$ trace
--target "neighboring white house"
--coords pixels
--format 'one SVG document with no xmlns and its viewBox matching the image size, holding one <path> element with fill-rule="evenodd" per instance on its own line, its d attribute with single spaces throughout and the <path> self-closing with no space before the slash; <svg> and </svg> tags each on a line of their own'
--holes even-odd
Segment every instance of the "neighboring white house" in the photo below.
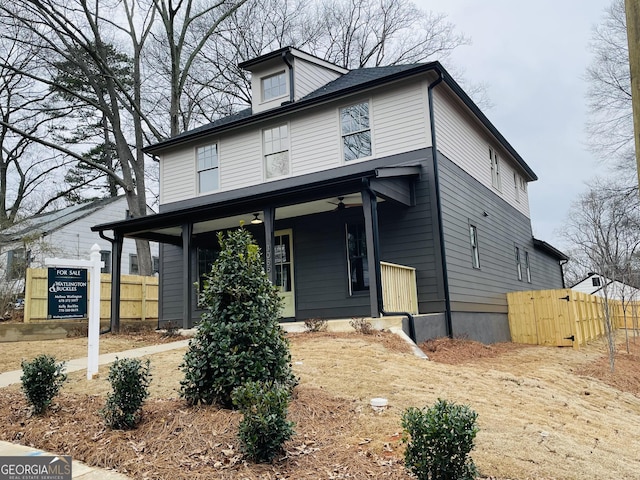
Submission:
<svg viewBox="0 0 640 480">
<path fill-rule="evenodd" d="M 100 237 L 98 233 L 91 231 L 90 227 L 98 223 L 121 220 L 127 218 L 128 212 L 125 196 L 120 196 L 72 206 L 55 211 L 34 216 L 23 220 L 0 232 L 0 277 L 4 282 L 13 284 L 12 290 L 22 291 L 24 271 L 26 267 L 37 268 L 44 267 L 45 258 L 54 257 L 72 259 L 87 259 L 92 245 L 96 243 L 101 246 L 101 256 L 105 264 L 103 273 L 111 273 L 111 243 Z M 122 274 L 138 274 L 138 267 L 135 240 L 127 239 L 123 242 L 122 267 Z M 158 243 L 151 242 L 151 252 L 154 262 L 154 271 L 157 272 L 158 258 Z"/>
<path fill-rule="evenodd" d="M 610 279 L 604 276 L 594 272 L 589 272 L 587 277 L 582 280 L 571 287 L 571 289 L 585 293 L 604 297 L 606 292 L 607 298 L 621 300 L 640 300 L 640 290 L 632 286 L 619 281 Z"/>
</svg>

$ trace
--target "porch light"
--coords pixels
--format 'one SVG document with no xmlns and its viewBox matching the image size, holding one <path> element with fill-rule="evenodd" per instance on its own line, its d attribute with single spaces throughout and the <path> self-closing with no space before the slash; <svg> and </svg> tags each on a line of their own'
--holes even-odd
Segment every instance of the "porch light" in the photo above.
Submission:
<svg viewBox="0 0 640 480">
<path fill-rule="evenodd" d="M 259 213 L 254 213 L 254 218 L 250 221 L 252 222 L 250 223 L 255 225 L 263 223 L 263 222 L 259 217 Z"/>
</svg>

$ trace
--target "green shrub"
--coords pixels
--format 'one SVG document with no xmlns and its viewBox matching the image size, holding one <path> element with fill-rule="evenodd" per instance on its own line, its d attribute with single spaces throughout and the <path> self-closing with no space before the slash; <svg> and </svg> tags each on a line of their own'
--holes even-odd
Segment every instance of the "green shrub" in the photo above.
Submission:
<svg viewBox="0 0 640 480">
<path fill-rule="evenodd" d="M 290 391 L 288 387 L 273 382 L 250 382 L 233 390 L 232 397 L 234 404 L 245 415 L 239 426 L 239 437 L 242 450 L 249 459 L 258 462 L 271 462 L 276 455 L 282 451 L 284 443 L 294 435 L 293 423 L 286 420 L 288 406 L 290 399 Z"/>
<path fill-rule="evenodd" d="M 233 389 L 251 381 L 275 381 L 292 388 L 296 384 L 291 368 L 291 359 L 288 342 L 279 324 L 281 301 L 277 290 L 268 279 L 264 270 L 259 249 L 248 232 L 241 228 L 230 232 L 226 235 L 217 234 L 222 249 L 203 285 L 200 302 L 206 309 L 196 335 L 190 342 L 181 367 L 184 374 L 180 394 L 190 404 L 208 404 L 217 403 L 225 407 L 233 408 L 231 396 Z"/>
<path fill-rule="evenodd" d="M 478 430 L 476 425 L 477 413 L 464 405 L 458 405 L 439 398 L 435 405 L 429 408 L 421 409 L 411 407 L 405 411 L 402 417 L 402 426 L 405 432 L 403 440 L 407 445 L 405 452 L 405 466 L 420 480 L 468 480 L 476 478 L 477 472 L 474 462 L 468 455 L 474 446 L 474 440 Z"/>
<path fill-rule="evenodd" d="M 148 388 L 151 380 L 150 367 L 150 361 L 143 362 L 138 359 L 117 359 L 111 366 L 108 377 L 112 390 L 107 399 L 105 407 L 100 411 L 107 425 L 114 429 L 134 429 L 142 417 L 142 407 L 144 402 L 149 395 Z"/>
<path fill-rule="evenodd" d="M 33 412 L 37 415 L 44 413 L 51 403 L 52 399 L 57 395 L 67 376 L 64 372 L 65 362 L 56 363 L 55 358 L 49 355 L 43 354 L 36 357 L 30 362 L 22 360 L 21 365 L 23 373 L 21 377 L 22 385 L 22 389 L 26 397 L 28 402 L 33 407 Z"/>
</svg>

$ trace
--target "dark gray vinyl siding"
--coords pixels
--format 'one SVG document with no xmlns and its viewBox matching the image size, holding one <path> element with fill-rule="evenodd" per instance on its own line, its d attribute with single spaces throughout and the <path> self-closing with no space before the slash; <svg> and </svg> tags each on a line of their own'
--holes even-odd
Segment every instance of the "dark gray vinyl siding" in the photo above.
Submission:
<svg viewBox="0 0 640 480">
<path fill-rule="evenodd" d="M 453 311 L 506 312 L 506 291 L 562 288 L 562 283 L 558 261 L 534 249 L 530 220 L 502 199 L 490 189 L 482 185 L 459 167 L 444 157 L 439 155 L 440 188 L 450 296 Z M 473 268 L 469 228 L 471 224 L 477 228 L 480 269 Z M 519 246 L 521 251 L 523 277 L 522 281 L 518 281 L 514 246 Z M 524 250 L 529 252 L 530 258 L 532 282 L 527 283 L 524 261 Z"/>
<path fill-rule="evenodd" d="M 347 222 L 364 223 L 361 207 L 356 207 L 345 210 L 297 218 L 293 227 L 296 309 L 296 318 L 300 320 L 311 318 L 342 318 L 352 316 L 370 316 L 369 297 L 368 292 L 349 294 L 349 279 L 348 275 L 345 226 Z"/>
<path fill-rule="evenodd" d="M 416 205 L 412 207 L 406 207 L 390 202 L 380 202 L 378 206 L 379 210 L 380 240 L 381 260 L 389 262 L 416 268 L 416 275 L 418 287 L 419 312 L 424 313 L 439 312 L 444 309 L 444 293 L 442 283 L 438 281 L 438 273 L 439 262 L 434 240 L 435 231 L 432 219 L 432 206 L 430 197 L 432 176 L 428 174 L 429 169 L 425 168 L 421 180 L 417 182 L 415 191 Z"/>
<path fill-rule="evenodd" d="M 160 291 L 160 324 L 168 321 L 175 322 L 182 326 L 182 277 L 183 273 L 182 262 L 182 248 L 177 246 L 166 244 L 162 244 L 160 259 L 161 264 Z"/>
</svg>

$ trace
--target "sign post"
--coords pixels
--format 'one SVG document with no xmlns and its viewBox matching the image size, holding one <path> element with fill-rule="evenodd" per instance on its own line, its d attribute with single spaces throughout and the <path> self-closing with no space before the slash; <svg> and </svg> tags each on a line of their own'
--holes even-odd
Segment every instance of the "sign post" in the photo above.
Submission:
<svg viewBox="0 0 640 480">
<path fill-rule="evenodd" d="M 46 259 L 45 264 L 52 267 L 49 269 L 48 318 L 62 319 L 67 318 L 85 318 L 87 311 L 87 269 L 90 269 L 89 293 L 91 298 L 88 320 L 88 345 L 87 368 L 87 379 L 91 381 L 98 372 L 99 339 L 100 323 L 100 271 L 104 264 L 100 259 L 100 248 L 98 244 L 94 244 L 91 249 L 90 260 Z"/>
</svg>

